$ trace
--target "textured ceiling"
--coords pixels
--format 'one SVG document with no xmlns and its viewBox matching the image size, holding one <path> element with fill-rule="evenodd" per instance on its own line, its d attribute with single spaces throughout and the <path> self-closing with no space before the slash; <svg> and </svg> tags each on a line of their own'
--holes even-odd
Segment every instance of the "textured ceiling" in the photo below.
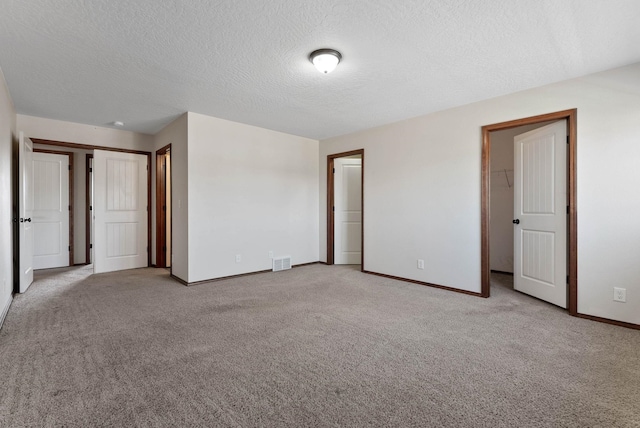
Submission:
<svg viewBox="0 0 640 428">
<path fill-rule="evenodd" d="M 218 1 L 204 0 L 2 0 L 0 11 L 0 61 L 18 113 L 102 126 L 117 120 L 126 122 L 125 129 L 154 134 L 182 112 L 191 111 L 308 137 L 322 139 L 640 61 L 640 0 L 243 0 Z M 326 47 L 340 50 L 344 60 L 332 74 L 321 75 L 307 59 L 309 52 Z"/>
</svg>

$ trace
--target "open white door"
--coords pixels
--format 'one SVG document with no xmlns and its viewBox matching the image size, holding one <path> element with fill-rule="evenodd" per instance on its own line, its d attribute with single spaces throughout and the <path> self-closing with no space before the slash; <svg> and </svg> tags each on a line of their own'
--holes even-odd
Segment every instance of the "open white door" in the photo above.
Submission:
<svg viewBox="0 0 640 428">
<path fill-rule="evenodd" d="M 33 225 L 32 221 L 33 201 L 32 161 L 33 151 L 33 144 L 29 138 L 25 138 L 23 132 L 19 132 L 19 137 L 18 159 L 19 167 L 19 202 L 20 258 L 20 282 L 19 289 L 20 293 L 24 293 L 33 281 Z"/>
<path fill-rule="evenodd" d="M 148 206 L 147 183 L 147 156 L 143 155 L 95 150 L 93 161 L 94 199 L 94 272 L 97 273 L 144 267 L 148 266 L 147 247 L 148 220 L 147 213 Z"/>
<path fill-rule="evenodd" d="M 561 307 L 566 308 L 567 291 L 566 268 L 567 261 L 566 242 L 566 208 L 567 204 L 566 191 L 566 170 L 567 134 L 565 121 L 560 121 L 514 137 L 515 148 L 514 219 L 514 289 Z"/>
<path fill-rule="evenodd" d="M 335 219 L 334 254 L 334 264 L 361 264 L 362 258 L 361 248 L 362 236 L 362 160 L 355 158 L 336 158 L 334 162 L 335 173 L 334 178 L 335 187 L 334 192 Z"/>
<path fill-rule="evenodd" d="M 69 235 L 69 157 L 64 155 L 34 152 L 33 157 L 33 198 L 34 202 L 32 219 L 34 235 L 33 268 L 40 269 L 69 266 L 70 262 L 69 257 L 70 250 Z"/>
</svg>

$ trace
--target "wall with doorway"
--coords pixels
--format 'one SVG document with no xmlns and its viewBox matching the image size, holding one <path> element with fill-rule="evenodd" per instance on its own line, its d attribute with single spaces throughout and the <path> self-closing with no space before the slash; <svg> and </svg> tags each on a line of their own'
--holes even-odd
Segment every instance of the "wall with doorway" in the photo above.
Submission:
<svg viewBox="0 0 640 428">
<path fill-rule="evenodd" d="M 545 122 L 539 124 L 529 125 L 498 131 L 491 133 L 491 171 L 490 208 L 491 212 L 490 239 L 490 270 L 513 273 L 514 239 L 514 229 L 512 221 L 514 217 L 514 136 L 542 127 L 553 122 Z"/>
<path fill-rule="evenodd" d="M 367 151 L 364 183 L 365 265 L 367 270 L 480 293 L 480 256 L 481 126 L 569 109 L 577 109 L 578 312 L 640 325 L 640 264 L 637 259 L 640 252 L 640 223 L 634 218 L 640 210 L 640 198 L 635 197 L 640 177 L 637 161 L 640 157 L 640 114 L 640 63 L 467 105 L 323 141 L 320 145 L 320 193 L 319 198 L 320 236 L 326 236 L 326 167 L 326 155 L 363 148 Z M 627 288 L 627 303 L 613 302 L 613 286 Z M 324 259 L 326 252 L 326 239 L 320 239 L 320 255 Z M 425 270 L 417 270 L 417 258 L 425 259 Z"/>
<path fill-rule="evenodd" d="M 270 269 L 269 251 L 273 251 L 275 256 L 291 255 L 293 265 L 318 261 L 318 141 L 194 113 L 188 113 L 188 131 L 189 271 L 187 281 L 191 282 Z M 177 186 L 176 178 L 179 174 L 172 146 L 172 156 L 174 172 L 174 205 L 182 193 Z M 179 235 L 174 232 L 174 254 Z M 178 211 L 174 211 L 174 226 L 178 221 Z M 234 261 L 237 254 L 242 256 L 240 262 Z"/>
<path fill-rule="evenodd" d="M 152 260 L 155 264 L 156 256 L 156 213 L 155 208 L 156 194 L 155 179 L 156 175 L 155 168 L 155 152 L 171 143 L 172 180 L 174 198 L 171 205 L 172 217 L 172 244 L 173 257 L 172 274 L 184 281 L 188 281 L 188 267 L 189 259 L 188 234 L 189 227 L 188 220 L 189 207 L 187 157 L 187 145 L 188 141 L 187 130 L 187 122 L 188 116 L 186 112 L 168 125 L 155 135 L 152 159 L 152 205 L 153 209 L 152 218 L 153 241 L 152 246 Z"/>
<path fill-rule="evenodd" d="M 123 149 L 149 151 L 153 151 L 153 136 L 116 129 L 107 128 L 23 115 L 17 115 L 17 128 L 31 138 L 35 138 L 79 144 L 83 144 Z M 74 263 L 81 264 L 86 262 L 86 171 L 86 154 L 94 151 L 55 146 L 35 144 L 37 148 L 70 152 L 74 153 Z"/>
<path fill-rule="evenodd" d="M 3 321 L 12 299 L 13 279 L 13 215 L 12 208 L 13 204 L 12 195 L 13 178 L 12 173 L 12 147 L 17 139 L 16 124 L 16 114 L 10 94 L 1 69 L 0 70 L 0 326 Z"/>
</svg>

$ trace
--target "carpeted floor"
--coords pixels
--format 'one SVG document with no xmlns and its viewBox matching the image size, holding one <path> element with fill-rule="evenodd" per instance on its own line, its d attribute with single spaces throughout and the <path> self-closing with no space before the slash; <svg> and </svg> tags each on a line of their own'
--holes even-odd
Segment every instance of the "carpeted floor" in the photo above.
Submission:
<svg viewBox="0 0 640 428">
<path fill-rule="evenodd" d="M 489 300 L 359 273 L 354 267 L 313 265 L 283 272 L 260 274 L 186 288 L 169 278 L 165 269 L 146 269 L 91 276 L 89 267 L 42 271 L 26 294 L 16 296 L 0 335 L 0 427 L 43 426 L 139 426 L 320 427 L 324 426 L 471 427 L 640 427 L 640 332 L 567 316 L 567 312 L 508 289 L 510 277 L 496 274 Z"/>
</svg>

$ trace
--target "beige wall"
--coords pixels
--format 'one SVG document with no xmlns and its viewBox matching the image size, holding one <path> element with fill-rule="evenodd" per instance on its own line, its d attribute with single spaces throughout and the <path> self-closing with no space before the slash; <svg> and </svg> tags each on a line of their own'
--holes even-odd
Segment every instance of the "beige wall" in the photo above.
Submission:
<svg viewBox="0 0 640 428">
<path fill-rule="evenodd" d="M 320 145 L 320 237 L 326 235 L 326 155 L 361 148 L 365 148 L 364 215 L 365 268 L 371 271 L 433 283 L 475 292 L 480 292 L 480 208 L 481 126 L 573 108 L 578 108 L 577 151 L 578 269 L 578 311 L 582 313 L 636 324 L 640 324 L 640 262 L 640 223 L 634 218 L 640 210 L 640 198 L 635 198 L 640 177 L 640 126 L 640 63 L 464 106 L 324 141 Z M 627 288 L 627 303 L 613 302 L 613 286 Z M 326 241 L 320 239 L 320 256 L 325 259 Z M 416 269 L 417 258 L 425 259 L 425 270 Z"/>
<path fill-rule="evenodd" d="M 12 300 L 13 278 L 13 238 L 12 187 L 13 183 L 12 174 L 12 148 L 16 140 L 16 114 L 1 68 L 0 71 L 0 325 Z"/>
<path fill-rule="evenodd" d="M 151 151 L 153 147 L 154 136 L 117 129 L 108 128 L 30 116 L 18 114 L 17 119 L 18 130 L 24 132 L 27 137 L 44 139 L 79 144 L 146 151 Z"/>
<path fill-rule="evenodd" d="M 275 256 L 291 255 L 293 265 L 318 261 L 318 141 L 188 112 L 188 168 L 189 282 L 270 269 L 269 251 L 273 251 Z M 174 187 L 174 208 L 182 192 Z M 174 177 L 178 174 L 175 156 L 173 158 Z M 236 254 L 241 254 L 242 262 L 235 263 Z M 174 247 L 178 236 L 174 233 Z M 174 225 L 179 221 L 174 216 Z"/>
</svg>

